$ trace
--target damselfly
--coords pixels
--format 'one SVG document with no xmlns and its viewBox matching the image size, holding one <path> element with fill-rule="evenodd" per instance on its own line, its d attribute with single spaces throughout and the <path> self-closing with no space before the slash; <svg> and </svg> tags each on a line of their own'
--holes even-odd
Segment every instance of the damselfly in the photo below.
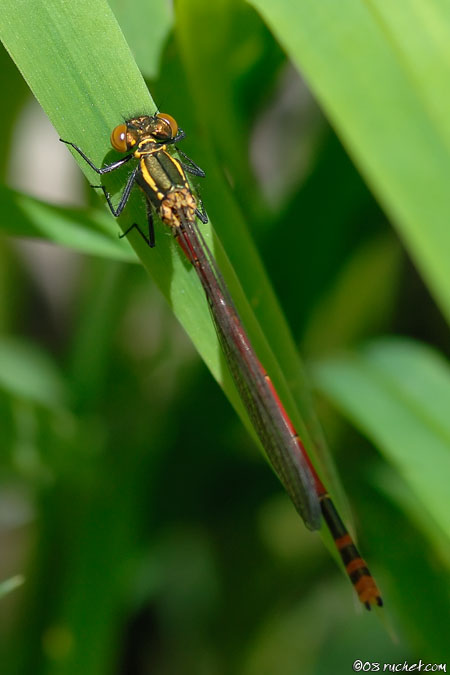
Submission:
<svg viewBox="0 0 450 675">
<path fill-rule="evenodd" d="M 382 605 L 382 599 L 376 584 L 309 457 L 268 375 L 257 357 L 222 276 L 196 222 L 197 217 L 206 224 L 206 214 L 191 190 L 186 173 L 201 177 L 206 174 L 181 151 L 184 162 L 169 154 L 168 146 L 173 145 L 186 136 L 170 115 L 160 113 L 150 116 L 139 116 L 116 126 L 111 135 L 112 148 L 128 155 L 100 169 L 74 143 L 63 141 L 74 148 L 96 173 L 102 175 L 112 172 L 132 159 L 138 160 L 129 177 L 118 204 L 115 208 L 105 186 L 93 186 L 102 189 L 113 216 L 119 216 L 127 204 L 133 186 L 137 184 L 145 194 L 147 206 L 148 229 L 146 234 L 134 223 L 122 236 L 135 227 L 150 247 L 155 245 L 153 210 L 171 228 L 185 255 L 195 268 L 205 293 L 219 340 L 235 383 L 251 421 L 274 469 L 308 528 L 312 530 L 320 529 L 322 515 L 328 527 L 349 577 L 362 603 L 370 610 L 372 604 Z"/>
</svg>

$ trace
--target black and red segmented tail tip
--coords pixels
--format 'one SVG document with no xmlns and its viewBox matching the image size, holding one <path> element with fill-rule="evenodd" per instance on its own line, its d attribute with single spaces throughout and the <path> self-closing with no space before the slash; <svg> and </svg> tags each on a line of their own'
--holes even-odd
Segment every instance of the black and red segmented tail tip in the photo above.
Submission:
<svg viewBox="0 0 450 675">
<path fill-rule="evenodd" d="M 369 611 L 373 605 L 383 606 L 383 602 L 378 588 L 369 570 L 365 561 L 361 556 L 353 540 L 339 515 L 333 502 L 328 494 L 324 493 L 320 499 L 322 514 L 327 524 L 345 568 L 347 574 L 361 602 Z"/>
<path fill-rule="evenodd" d="M 345 534 L 335 539 L 335 544 L 339 552 L 347 573 L 358 595 L 359 599 L 369 611 L 373 605 L 383 606 L 383 602 L 378 588 L 369 570 L 365 561 L 360 555 L 350 535 L 347 531 Z"/>
</svg>

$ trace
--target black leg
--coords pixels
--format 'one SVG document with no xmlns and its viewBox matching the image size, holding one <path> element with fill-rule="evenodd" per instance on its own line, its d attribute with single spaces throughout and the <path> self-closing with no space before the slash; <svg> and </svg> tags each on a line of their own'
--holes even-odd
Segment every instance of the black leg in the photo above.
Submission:
<svg viewBox="0 0 450 675">
<path fill-rule="evenodd" d="M 111 212 L 117 218 L 122 212 L 127 203 L 133 186 L 136 180 L 136 176 L 139 169 L 139 165 L 135 167 L 135 168 L 129 177 L 117 207 L 112 204 L 111 198 L 105 187 L 102 185 L 91 185 L 92 188 L 97 189 L 101 189 L 103 192 Z"/>
<path fill-rule="evenodd" d="M 133 154 L 127 156 L 111 164 L 101 168 L 96 167 L 94 163 L 88 158 L 80 148 L 71 142 L 60 139 L 60 141 L 74 148 L 93 170 L 98 174 L 102 175 L 113 171 L 121 166 L 133 158 Z"/>
<path fill-rule="evenodd" d="M 205 172 L 191 159 L 183 152 L 178 148 L 178 152 L 188 163 L 181 162 L 183 169 L 189 173 L 199 177 L 205 177 Z"/>
<path fill-rule="evenodd" d="M 119 235 L 119 238 L 122 238 L 126 236 L 134 229 L 136 229 L 148 246 L 152 248 L 154 245 L 154 239 L 153 242 L 153 246 L 149 237 L 148 239 L 145 234 L 142 231 L 139 225 L 135 223 L 134 222 L 123 234 Z"/>
<path fill-rule="evenodd" d="M 139 225 L 135 223 L 128 228 L 124 233 L 119 236 L 122 238 L 129 234 L 135 228 L 144 240 L 149 247 L 152 248 L 155 246 L 155 236 L 153 220 L 153 216 L 151 206 L 147 201 L 146 205 L 147 211 L 148 233 L 148 237 L 143 233 Z"/>
<path fill-rule="evenodd" d="M 148 231 L 148 243 L 150 248 L 153 248 L 155 245 L 155 233 L 154 229 L 153 216 L 151 206 L 147 200 L 146 202 L 147 215 Z"/>
<path fill-rule="evenodd" d="M 197 200 L 199 208 L 198 207 L 195 211 L 196 215 L 203 224 L 207 224 L 209 219 L 207 214 L 203 203 L 199 196 L 197 194 Z"/>
<path fill-rule="evenodd" d="M 186 133 L 181 129 L 179 129 L 177 135 L 173 138 L 164 142 L 164 144 L 169 145 L 177 143 L 182 140 L 186 137 Z"/>
</svg>

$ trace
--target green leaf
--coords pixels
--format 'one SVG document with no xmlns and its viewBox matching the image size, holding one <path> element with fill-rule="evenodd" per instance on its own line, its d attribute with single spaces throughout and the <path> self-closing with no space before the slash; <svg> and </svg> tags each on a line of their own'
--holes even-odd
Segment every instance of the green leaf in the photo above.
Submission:
<svg viewBox="0 0 450 675">
<path fill-rule="evenodd" d="M 450 276 L 447 271 L 450 254 L 449 200 L 448 179 L 450 172 L 450 96 L 448 87 L 450 50 L 450 5 L 439 0 L 400 2 L 345 0 L 338 2 L 334 0 L 280 0 L 252 0 L 252 4 L 260 11 L 288 54 L 307 79 L 311 88 L 373 191 L 398 229 L 413 258 L 443 311 L 450 318 Z"/>
<path fill-rule="evenodd" d="M 358 355 L 325 360 L 316 367 L 315 372 L 318 386 L 355 425 L 371 439 L 401 474 L 425 510 L 450 538 L 450 522 L 448 516 L 450 509 L 450 415 L 450 368 L 442 356 L 427 347 L 407 340 L 388 338 L 371 343 Z"/>
<path fill-rule="evenodd" d="M 98 167 L 117 155 L 110 152 L 105 156 L 111 129 L 137 112 L 154 112 L 155 108 L 118 25 L 104 0 L 80 0 L 66 5 L 58 0 L 43 0 L 34 3 L 32 13 L 14 0 L 6 0 L 2 7 L 1 37 L 34 93 L 62 137 L 79 145 Z M 204 294 L 194 269 L 187 264 L 172 236 L 165 226 L 159 224 L 156 229 L 157 247 L 151 251 L 134 230 L 129 239 L 150 274 L 164 294 L 204 360 L 243 419 L 249 423 L 225 362 L 212 324 Z M 273 333 L 277 333 L 285 348 L 277 351 L 284 362 L 284 372 L 289 374 L 289 385 L 279 366 L 222 247 L 209 226 L 202 227 L 204 237 L 214 254 L 258 354 L 272 378 L 280 395 L 307 447 L 313 454 L 315 446 L 323 448 L 323 439 L 311 406 L 298 357 L 287 327 L 271 293 L 261 299 L 266 316 L 277 316 L 275 327 L 267 324 Z M 142 197 L 136 190 L 119 220 L 124 231 L 132 224 L 145 222 L 146 215 Z M 242 236 L 241 256 L 260 282 L 259 288 L 270 288 L 263 269 L 249 239 Z M 108 177 L 107 188 L 114 195 L 122 188 L 128 169 Z M 98 177 L 77 154 L 76 159 L 90 180 L 98 182 Z M 298 412 L 296 402 L 302 407 L 302 418 Z M 224 214 L 224 223 L 231 216 Z"/>
<path fill-rule="evenodd" d="M 71 248 L 79 252 L 127 262 L 136 262 L 137 258 L 128 241 L 124 239 L 120 240 L 118 236 L 118 231 L 104 210 L 93 209 L 89 210 L 72 209 L 46 203 L 0 185 L 0 199 L 2 206 L 0 227 L 4 233 L 12 236 L 29 237 L 42 239 Z"/>
<path fill-rule="evenodd" d="M 0 36 L 28 83 L 33 92 L 61 136 L 80 145 L 97 166 L 104 164 L 111 154 L 109 140 L 111 129 L 137 111 L 153 112 L 156 108 L 117 23 L 107 3 L 103 0 L 92 2 L 85 0 L 69 5 L 62 4 L 57 0 L 48 0 L 34 3 L 32 12 L 12 1 L 4 3 L 0 28 Z M 172 241 L 172 233 L 160 227 L 157 233 L 158 244 L 155 250 L 149 251 L 138 235 L 130 236 L 130 240 L 137 249 L 146 268 L 168 299 L 180 321 L 191 336 L 201 354 L 218 379 L 223 380 L 218 345 L 203 294 L 194 272 L 185 264 Z M 145 222 L 144 200 L 136 193 L 119 222 L 124 229 L 134 222 Z M 120 190 L 127 174 L 120 171 L 107 185 L 113 193 Z M 90 181 L 98 183 L 98 177 L 75 152 L 74 157 Z M 225 387 L 233 400 L 233 390 L 229 379 Z M 111 227 L 115 227 L 114 220 L 110 217 Z"/>
</svg>

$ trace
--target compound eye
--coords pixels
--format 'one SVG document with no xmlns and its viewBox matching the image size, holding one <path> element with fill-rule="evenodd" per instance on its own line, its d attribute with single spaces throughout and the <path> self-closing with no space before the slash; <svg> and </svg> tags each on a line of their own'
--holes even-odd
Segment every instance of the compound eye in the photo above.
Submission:
<svg viewBox="0 0 450 675">
<path fill-rule="evenodd" d="M 117 151 L 123 153 L 129 149 L 127 139 L 127 125 L 123 123 L 115 127 L 112 132 L 110 138 L 111 146 Z"/>
<path fill-rule="evenodd" d="M 178 131 L 178 125 L 176 121 L 171 115 L 164 113 L 157 113 L 156 117 L 164 121 L 170 127 L 171 135 L 170 137 L 173 138 L 177 135 Z"/>
</svg>

